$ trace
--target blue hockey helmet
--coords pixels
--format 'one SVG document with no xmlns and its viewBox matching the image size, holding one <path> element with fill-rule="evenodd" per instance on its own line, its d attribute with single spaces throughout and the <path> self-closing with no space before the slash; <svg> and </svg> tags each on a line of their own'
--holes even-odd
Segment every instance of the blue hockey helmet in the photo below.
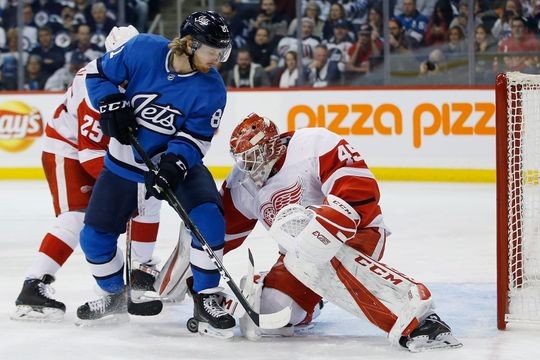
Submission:
<svg viewBox="0 0 540 360">
<path fill-rule="evenodd" d="M 231 47 L 231 34 L 224 18 L 216 12 L 210 11 L 197 11 L 188 16 L 181 25 L 180 30 L 180 38 L 191 35 L 194 40 L 198 41 L 202 45 L 206 45 L 215 48 L 226 50 L 223 55 L 228 58 Z"/>
</svg>

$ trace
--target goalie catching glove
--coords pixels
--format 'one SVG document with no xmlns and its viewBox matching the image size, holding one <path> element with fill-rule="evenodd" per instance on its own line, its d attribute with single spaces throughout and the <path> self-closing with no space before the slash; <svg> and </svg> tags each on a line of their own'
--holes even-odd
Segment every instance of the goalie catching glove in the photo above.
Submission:
<svg viewBox="0 0 540 360">
<path fill-rule="evenodd" d="M 145 178 L 146 194 L 145 198 L 147 199 L 151 196 L 153 196 L 160 200 L 165 200 L 165 195 L 164 190 L 168 188 L 174 191 L 179 183 L 184 180 L 187 174 L 187 166 L 185 160 L 180 156 L 170 153 L 163 154 L 159 163 L 157 172 L 150 171 L 146 173 Z"/>
<path fill-rule="evenodd" d="M 336 196 L 330 194 L 323 205 L 304 207 L 297 204 L 288 205 L 279 211 L 270 229 L 270 233 L 280 246 L 300 259 L 313 263 L 321 263 L 329 261 L 338 251 L 343 243 L 352 238 L 356 233 L 360 218 L 358 214 L 348 203 Z"/>
<path fill-rule="evenodd" d="M 116 93 L 104 97 L 99 101 L 100 122 L 100 126 L 104 134 L 110 137 L 113 137 L 118 140 L 122 145 L 130 145 L 130 139 L 129 134 L 130 130 L 135 131 L 138 126 L 133 110 L 130 105 L 124 94 Z"/>
</svg>

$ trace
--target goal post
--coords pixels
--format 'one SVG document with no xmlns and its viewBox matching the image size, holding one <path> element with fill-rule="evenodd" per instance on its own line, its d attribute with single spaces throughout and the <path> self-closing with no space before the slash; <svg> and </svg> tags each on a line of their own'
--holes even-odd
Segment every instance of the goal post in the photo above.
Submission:
<svg viewBox="0 0 540 360">
<path fill-rule="evenodd" d="M 500 330 L 506 329 L 507 323 L 540 323 L 540 139 L 540 75 L 533 75 L 511 72 L 498 75 L 496 83 L 496 116 L 497 218 L 497 325 Z"/>
</svg>

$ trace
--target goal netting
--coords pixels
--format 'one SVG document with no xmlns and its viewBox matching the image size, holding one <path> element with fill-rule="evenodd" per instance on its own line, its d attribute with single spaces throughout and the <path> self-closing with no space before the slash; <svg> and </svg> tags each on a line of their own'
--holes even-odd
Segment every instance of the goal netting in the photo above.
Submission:
<svg viewBox="0 0 540 360">
<path fill-rule="evenodd" d="M 540 165 L 540 75 L 532 75 L 512 72 L 498 75 L 496 89 L 497 111 L 496 119 L 497 137 L 497 257 L 498 329 L 505 329 L 507 323 L 523 322 L 540 324 Z"/>
</svg>

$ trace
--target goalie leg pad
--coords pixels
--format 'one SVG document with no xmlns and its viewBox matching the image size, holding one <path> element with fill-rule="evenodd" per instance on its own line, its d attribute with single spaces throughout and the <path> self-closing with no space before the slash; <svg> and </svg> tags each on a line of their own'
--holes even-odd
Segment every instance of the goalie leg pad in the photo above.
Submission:
<svg viewBox="0 0 540 360">
<path fill-rule="evenodd" d="M 264 280 L 264 287 L 276 289 L 292 298 L 299 306 L 309 314 L 313 312 L 317 305 L 321 301 L 321 297 L 304 284 L 292 274 L 286 267 L 283 261 L 285 255 L 281 255 L 270 271 L 266 276 Z"/>
<path fill-rule="evenodd" d="M 330 263 L 320 264 L 309 264 L 289 255 L 285 256 L 284 263 L 287 268 L 297 279 L 329 301 L 358 317 L 364 317 L 377 326 L 387 332 L 391 331 L 399 316 L 406 318 L 408 314 L 416 314 L 417 319 L 424 316 L 423 311 L 429 312 L 431 308 L 430 297 L 422 299 L 421 307 L 415 312 L 414 302 L 410 304 L 408 298 L 410 289 L 416 289 L 419 284 L 390 268 L 347 246 L 343 246 L 335 257 Z M 404 330 L 413 330 L 407 328 L 407 323 Z"/>
<path fill-rule="evenodd" d="M 179 302 L 183 301 L 188 290 L 188 286 L 186 280 L 191 276 L 191 272 L 189 256 L 191 245 L 191 234 L 182 222 L 179 234 L 178 243 L 161 270 L 154 283 L 154 287 L 160 296 L 172 302 Z"/>
</svg>

